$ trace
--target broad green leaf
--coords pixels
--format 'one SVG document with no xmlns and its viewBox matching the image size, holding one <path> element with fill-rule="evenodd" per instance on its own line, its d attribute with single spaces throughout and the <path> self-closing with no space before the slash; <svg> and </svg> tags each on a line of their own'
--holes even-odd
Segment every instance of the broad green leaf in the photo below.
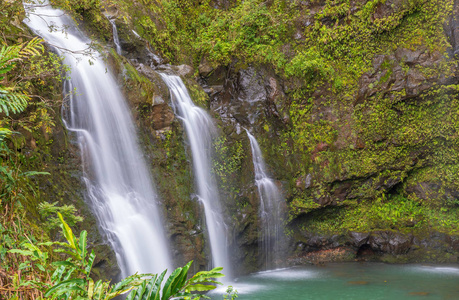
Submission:
<svg viewBox="0 0 459 300">
<path fill-rule="evenodd" d="M 147 294 L 144 295 L 142 300 L 148 300 L 152 299 L 152 295 L 156 294 L 156 291 L 154 287 L 155 285 L 155 283 L 158 278 L 158 276 L 157 275 L 153 275 L 153 276 L 148 282 L 146 286 L 146 288 Z"/>
<path fill-rule="evenodd" d="M 101 287 L 103 284 L 104 283 L 100 280 L 99 280 L 95 283 L 94 287 L 93 292 L 94 290 L 93 296 L 94 294 L 94 299 L 96 300 L 100 299 L 101 295 L 100 290 L 101 292 Z"/>
<path fill-rule="evenodd" d="M 173 282 L 170 289 L 171 293 L 171 296 L 173 296 L 183 288 L 187 279 L 188 271 L 193 261 L 190 261 L 188 264 L 183 267 L 179 275 Z"/>
<path fill-rule="evenodd" d="M 33 252 L 28 250 L 14 249 L 10 250 L 9 249 L 8 253 L 15 253 L 25 256 L 29 256 L 33 255 Z"/>
<path fill-rule="evenodd" d="M 196 284 L 195 285 L 191 285 L 186 288 L 186 292 L 197 291 L 207 291 L 212 290 L 216 288 L 216 286 L 212 285 Z"/>
<path fill-rule="evenodd" d="M 36 265 L 38 268 L 40 270 L 44 272 L 45 272 L 45 270 L 44 266 L 38 263 Z"/>
<path fill-rule="evenodd" d="M 156 280 L 152 288 L 152 292 L 149 299 L 147 300 L 160 300 L 161 284 L 167 271 L 166 269 Z"/>
<path fill-rule="evenodd" d="M 53 295 L 57 296 L 61 294 L 65 293 L 69 291 L 77 291 L 84 292 L 84 290 L 80 287 L 77 286 L 84 286 L 85 282 L 83 279 L 68 279 L 70 280 L 65 280 L 48 289 L 44 296 L 49 297 Z"/>
<path fill-rule="evenodd" d="M 69 280 L 71 277 L 73 273 L 76 269 L 77 268 L 70 268 L 67 273 L 64 277 L 63 279 L 65 280 Z"/>
<path fill-rule="evenodd" d="M 166 300 L 170 298 L 173 294 L 172 287 L 174 285 L 175 281 L 177 281 L 181 273 L 182 269 L 183 268 L 177 268 L 177 269 L 173 271 L 166 281 L 165 286 L 164 284 L 161 300 Z"/>
<path fill-rule="evenodd" d="M 87 264 L 85 268 L 85 273 L 89 276 L 90 273 L 96 256 L 94 250 L 92 250 L 89 256 Z"/>
<path fill-rule="evenodd" d="M 86 248 L 87 244 L 87 232 L 88 231 L 84 230 L 80 233 L 79 244 L 79 253 L 81 257 L 83 265 L 85 264 L 86 256 L 87 252 Z M 87 275 L 89 275 L 88 273 Z"/>
<path fill-rule="evenodd" d="M 57 262 L 53 262 L 52 264 L 56 266 L 67 266 L 76 268 L 76 266 L 73 262 L 69 261 L 59 261 Z"/>
<path fill-rule="evenodd" d="M 92 299 L 94 292 L 94 281 L 90 278 L 88 278 L 88 287 L 87 292 L 89 300 L 90 299 Z"/>
<path fill-rule="evenodd" d="M 76 250 L 76 238 L 73 233 L 71 229 L 68 225 L 64 220 L 61 214 L 58 211 L 58 216 L 61 222 L 62 227 L 65 238 L 67 239 L 68 243 L 72 248 Z M 76 255 L 79 256 L 78 252 Z"/>
<path fill-rule="evenodd" d="M 59 266 L 54 272 L 51 277 L 51 279 L 53 282 L 60 281 L 65 271 L 66 270 L 64 266 Z"/>
<path fill-rule="evenodd" d="M 26 171 L 28 172 L 23 172 L 21 175 L 29 177 L 31 176 L 40 175 L 50 175 L 50 173 L 49 172 L 45 172 L 31 171 Z"/>
</svg>

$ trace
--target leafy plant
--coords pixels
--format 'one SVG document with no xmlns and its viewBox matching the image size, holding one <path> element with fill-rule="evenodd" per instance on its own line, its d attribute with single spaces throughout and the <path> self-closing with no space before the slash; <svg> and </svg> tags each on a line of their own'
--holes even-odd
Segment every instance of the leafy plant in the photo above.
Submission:
<svg viewBox="0 0 459 300">
<path fill-rule="evenodd" d="M 228 286 L 226 293 L 223 298 L 225 300 L 233 300 L 237 298 L 238 298 L 238 294 L 237 290 L 232 287 L 233 286 Z"/>
<path fill-rule="evenodd" d="M 40 54 L 43 49 L 42 40 L 38 38 L 31 39 L 31 41 L 11 46 L 3 46 L 0 50 L 0 82 L 2 82 L 6 77 L 6 73 L 7 73 L 14 69 L 17 63 L 26 59 Z M 4 113 L 8 116 L 10 112 L 14 113 L 18 113 L 22 111 L 27 107 L 29 96 L 20 89 L 15 86 L 5 86 L 0 84 L 0 113 Z"/>
<path fill-rule="evenodd" d="M 77 210 L 73 205 L 69 205 L 57 206 L 58 202 L 57 201 L 53 203 L 43 202 L 38 205 L 38 210 L 41 216 L 47 219 L 46 226 L 48 229 L 52 229 L 56 227 L 60 226 L 61 222 L 57 216 L 58 211 L 66 219 L 68 224 L 72 226 L 79 222 L 83 222 L 83 217 L 76 215 Z"/>
<path fill-rule="evenodd" d="M 53 251 L 69 255 L 66 260 L 52 263 L 53 271 L 48 282 L 33 282 L 34 286 L 46 290 L 44 297 L 63 300 L 74 299 L 108 300 L 129 292 L 127 300 L 154 300 L 181 299 L 200 299 L 203 295 L 193 293 L 215 289 L 215 284 L 222 284 L 214 279 L 225 276 L 221 273 L 222 268 L 215 268 L 209 271 L 202 271 L 187 279 L 191 262 L 184 266 L 173 271 L 163 284 L 167 270 L 160 274 L 136 274 L 128 277 L 115 284 L 101 280 L 95 282 L 90 276 L 95 257 L 94 251 L 87 251 L 87 231 L 82 231 L 78 239 L 60 213 L 58 213 L 61 229 L 67 242 L 46 242 L 35 245 L 31 242 L 24 243 L 21 249 L 15 249 L 8 251 L 28 257 L 27 266 L 31 267 L 31 262 L 38 262 L 33 265 L 43 271 L 50 268 L 47 261 L 49 254 L 40 250 L 39 246 L 59 246 Z M 33 284 L 30 282 L 24 282 L 22 284 Z"/>
</svg>

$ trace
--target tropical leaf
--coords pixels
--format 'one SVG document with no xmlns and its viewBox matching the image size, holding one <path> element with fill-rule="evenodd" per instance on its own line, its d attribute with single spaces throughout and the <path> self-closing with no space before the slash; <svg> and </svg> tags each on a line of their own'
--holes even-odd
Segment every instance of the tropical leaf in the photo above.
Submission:
<svg viewBox="0 0 459 300">
<path fill-rule="evenodd" d="M 56 269 L 53 274 L 52 273 L 51 279 L 53 282 L 57 282 L 60 281 L 66 269 L 65 266 L 62 265 L 57 268 Z"/>
<path fill-rule="evenodd" d="M 167 271 L 166 269 L 161 275 L 159 275 L 155 281 L 152 286 L 152 291 L 148 300 L 160 300 L 160 296 L 161 284 Z"/>
<path fill-rule="evenodd" d="M 216 288 L 216 286 L 212 285 L 196 284 L 194 285 L 192 285 L 186 288 L 186 292 L 197 291 L 207 291 L 212 290 Z"/>
<path fill-rule="evenodd" d="M 168 299 L 176 294 L 182 289 L 185 284 L 187 277 L 189 268 L 190 268 L 192 261 L 189 262 L 189 263 L 182 268 L 177 268 L 170 276 L 166 282 L 163 289 L 163 293 L 162 300 L 164 300 Z"/>
<path fill-rule="evenodd" d="M 85 290 L 81 287 L 84 287 L 85 283 L 86 282 L 82 279 L 78 278 L 79 279 L 73 279 L 65 280 L 48 289 L 44 296 L 47 297 L 53 296 L 54 297 L 61 295 L 65 293 L 74 291 L 81 292 L 85 292 Z"/>
<path fill-rule="evenodd" d="M 33 255 L 33 252 L 28 250 L 14 249 L 10 250 L 9 249 L 8 253 L 14 253 L 19 254 L 24 256 L 28 256 Z"/>
<path fill-rule="evenodd" d="M 37 175 L 50 175 L 50 173 L 48 172 L 31 171 L 30 171 L 25 172 L 21 173 L 21 176 L 24 176 L 29 177 Z"/>
<path fill-rule="evenodd" d="M 86 260 L 87 248 L 86 250 L 87 244 L 87 231 L 85 230 L 83 230 L 80 234 L 78 249 L 80 254 L 83 266 L 87 265 L 86 264 Z M 88 276 L 90 275 L 88 274 L 87 274 Z"/>
<path fill-rule="evenodd" d="M 58 213 L 58 216 L 61 221 L 62 225 L 63 233 L 68 243 L 71 247 L 71 248 L 75 250 L 74 254 L 77 258 L 81 260 L 81 257 L 79 252 L 77 248 L 77 243 L 76 238 L 71 229 L 65 221 L 60 213 Z"/>
</svg>

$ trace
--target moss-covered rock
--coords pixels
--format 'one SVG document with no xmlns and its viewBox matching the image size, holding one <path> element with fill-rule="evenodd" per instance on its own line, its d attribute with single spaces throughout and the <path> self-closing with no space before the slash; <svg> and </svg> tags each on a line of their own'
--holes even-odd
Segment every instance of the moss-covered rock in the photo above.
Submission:
<svg viewBox="0 0 459 300">
<path fill-rule="evenodd" d="M 118 26 L 124 58 L 113 52 L 108 59 L 118 74 L 130 102 L 140 135 L 140 141 L 147 155 L 165 210 L 177 262 L 196 258 L 201 269 L 206 263 L 206 250 L 202 230 L 202 208 L 192 199 L 193 181 L 188 150 L 185 146 L 181 124 L 174 116 L 167 89 L 153 69 L 180 73 L 195 102 L 214 115 L 222 136 L 215 144 L 215 170 L 227 214 L 234 225 L 231 235 L 235 255 L 234 260 L 245 272 L 258 269 L 258 197 L 254 186 L 250 147 L 243 127 L 250 128 L 258 139 L 271 174 L 283 189 L 289 211 L 288 232 L 292 254 L 303 258 L 309 252 L 337 249 L 336 254 L 346 260 L 359 253 L 372 253 L 384 261 L 452 261 L 457 250 L 453 241 L 459 232 L 457 191 L 458 183 L 458 96 L 457 66 L 458 38 L 457 5 L 452 1 L 406 1 L 402 0 L 324 1 L 166 1 L 158 0 L 149 2 L 103 1 L 115 5 L 111 14 Z M 89 18 L 87 25 L 110 35 L 106 21 Z M 358 246 L 348 232 L 371 235 L 364 244 Z M 175 67 L 161 66 L 167 60 L 188 66 Z M 91 8 L 88 13 L 100 17 L 100 8 Z M 421 243 L 432 236 L 432 243 Z"/>
</svg>

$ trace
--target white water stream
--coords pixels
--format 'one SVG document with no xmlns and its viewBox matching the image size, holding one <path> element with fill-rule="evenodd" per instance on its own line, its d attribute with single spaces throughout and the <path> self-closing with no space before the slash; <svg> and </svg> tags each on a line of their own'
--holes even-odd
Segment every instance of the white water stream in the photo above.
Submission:
<svg viewBox="0 0 459 300">
<path fill-rule="evenodd" d="M 265 164 L 260 147 L 255 137 L 246 130 L 251 146 L 255 177 L 255 182 L 257 186 L 260 200 L 259 213 L 261 224 L 259 225 L 261 234 L 259 239 L 261 243 L 261 247 L 263 251 L 264 263 L 265 268 L 272 268 L 275 264 L 275 260 L 280 258 L 280 254 L 282 246 L 281 242 L 283 235 L 283 214 L 282 205 L 283 199 L 281 194 L 273 179 L 270 178 L 266 170 Z"/>
<path fill-rule="evenodd" d="M 117 28 L 114 19 L 109 19 L 109 20 L 112 25 L 113 38 L 115 46 L 115 49 L 118 55 L 122 55 L 122 50 L 119 39 Z"/>
<path fill-rule="evenodd" d="M 93 58 L 81 54 L 81 50 L 87 49 L 90 40 L 78 30 L 72 19 L 62 11 L 51 7 L 47 1 L 42 6 L 24 5 L 29 17 L 24 21 L 33 31 L 51 45 L 65 58 L 64 63 L 71 67 L 70 79 L 66 83 L 66 92 L 76 91 L 70 95 L 66 108 L 67 114 L 64 121 L 69 131 L 76 132 L 84 163 L 89 198 L 100 225 L 116 253 L 119 265 L 124 276 L 136 273 L 157 273 L 171 267 L 168 248 L 159 209 L 158 198 L 152 185 L 152 180 L 145 161 L 139 148 L 136 133 L 129 109 L 115 79 L 98 53 L 92 52 Z"/>
<path fill-rule="evenodd" d="M 211 118 L 205 110 L 195 105 L 189 95 L 187 90 L 180 77 L 172 75 L 160 74 L 163 79 L 170 89 L 174 111 L 182 121 L 186 130 L 187 138 L 191 148 L 194 174 L 197 190 L 197 195 L 204 207 L 209 241 L 211 250 L 213 267 L 224 267 L 223 271 L 227 278 L 231 278 L 231 266 L 229 260 L 227 233 L 227 229 L 223 219 L 219 196 L 219 192 L 211 171 L 212 141 L 216 136 L 216 128 Z"/>
</svg>

